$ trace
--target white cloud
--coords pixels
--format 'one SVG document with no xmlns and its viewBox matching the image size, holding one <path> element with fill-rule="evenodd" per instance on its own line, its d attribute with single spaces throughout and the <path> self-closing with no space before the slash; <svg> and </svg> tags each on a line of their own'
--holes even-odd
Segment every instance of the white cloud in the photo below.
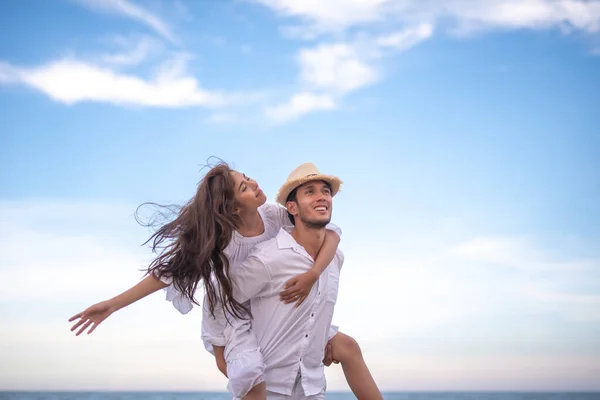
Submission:
<svg viewBox="0 0 600 400">
<path fill-rule="evenodd" d="M 0 82 L 5 84 L 17 82 L 19 78 L 18 70 L 13 67 L 9 64 L 4 62 L 0 62 Z"/>
<path fill-rule="evenodd" d="M 526 271 L 536 272 L 551 271 L 587 271 L 594 268 L 597 263 L 595 260 L 562 260 L 554 254 L 547 251 L 543 251 L 536 247 L 531 239 L 524 237 L 507 237 L 491 236 L 489 237 L 478 237 L 458 245 L 453 251 L 454 254 L 460 257 L 483 263 L 509 267 Z"/>
<path fill-rule="evenodd" d="M 161 44 L 157 41 L 146 37 L 132 43 L 131 40 L 124 38 L 118 38 L 116 39 L 125 49 L 119 52 L 104 54 L 99 57 L 99 61 L 103 64 L 111 66 L 134 66 L 140 64 L 148 59 L 148 57 L 162 49 Z"/>
<path fill-rule="evenodd" d="M 315 111 L 330 110 L 337 108 L 337 103 L 346 95 L 351 92 L 370 85 L 378 81 L 380 77 L 377 66 L 383 56 L 396 51 L 405 51 L 431 36 L 434 31 L 430 25 L 424 24 L 387 35 L 373 38 L 366 38 L 358 42 L 348 43 L 339 42 L 333 43 L 323 43 L 311 48 L 305 48 L 300 50 L 297 56 L 300 72 L 301 92 L 293 95 L 291 99 L 283 104 L 267 108 L 267 116 L 272 120 L 278 123 L 289 121 Z M 313 94 L 317 90 L 321 95 Z"/>
<path fill-rule="evenodd" d="M 300 76 L 301 80 L 310 87 L 311 86 L 320 89 L 329 90 L 341 93 L 348 92 L 375 82 L 378 78 L 377 72 L 362 59 L 358 49 L 351 45 L 340 43 L 333 44 L 323 44 L 314 48 L 301 50 L 298 56 L 301 71 Z"/>
<path fill-rule="evenodd" d="M 435 31 L 458 34 L 468 34 L 491 29 L 538 29 L 559 28 L 564 32 L 574 29 L 589 33 L 600 32 L 600 2 L 579 0 L 491 0 L 487 1 L 469 0 L 342 0 L 321 1 L 317 0 L 296 1 L 292 0 L 253 0 L 292 20 L 294 25 L 288 25 L 283 28 L 288 35 L 300 39 L 313 40 L 328 34 L 344 37 L 348 31 L 358 39 L 319 44 L 314 47 L 300 50 L 298 57 L 300 68 L 301 91 L 322 90 L 338 103 L 344 94 L 377 82 L 381 77 L 377 67 L 378 60 L 392 51 L 404 51 L 431 37 Z M 308 108 L 305 112 L 294 113 L 290 104 L 275 107 L 288 111 L 292 118 L 321 108 Z"/>
<path fill-rule="evenodd" d="M 176 40 L 169 26 L 160 18 L 144 8 L 126 0 L 77 0 L 81 3 L 93 10 L 118 14 L 142 23 L 148 26 L 165 38 L 173 42 Z"/>
<path fill-rule="evenodd" d="M 503 28 L 510 29 L 528 28 L 533 29 L 544 29 L 552 27 L 559 27 L 566 24 L 588 33 L 597 32 L 600 26 L 600 3 L 592 1 L 574 0 L 530 0 L 526 1 L 508 0 L 498 0 L 487 2 L 471 2 L 467 8 L 463 2 L 456 1 L 451 3 L 447 10 L 448 15 L 455 18 L 459 24 L 469 29 Z M 445 16 L 442 9 L 437 11 L 439 17 Z"/>
<path fill-rule="evenodd" d="M 382 6 L 390 0 L 331 0 L 327 1 L 315 0 L 295 1 L 297 0 L 253 0 L 256 2 L 269 7 L 286 16 L 292 16 L 307 20 L 317 25 L 318 29 L 341 29 L 354 24 L 358 24 L 375 21 L 383 17 Z"/>
<path fill-rule="evenodd" d="M 351 27 L 381 22 L 406 24 L 423 23 L 436 23 L 442 20 L 451 20 L 463 31 L 469 31 L 493 28 L 517 29 L 521 28 L 538 29 L 568 25 L 580 30 L 591 33 L 596 32 L 600 29 L 600 3 L 595 1 L 575 0 L 434 0 L 427 1 L 417 0 L 355 0 L 347 1 L 341 0 L 324 2 L 316 0 L 303 2 L 297 2 L 293 0 L 254 0 L 285 16 L 298 18 L 307 24 L 306 29 L 317 32 L 338 31 Z"/>
<path fill-rule="evenodd" d="M 553 292 L 546 290 L 542 290 L 534 286 L 532 287 L 524 287 L 522 290 L 523 293 L 539 301 L 555 303 L 566 303 L 584 305 L 593 305 L 596 307 L 600 307 L 600 294 L 577 294 Z"/>
<path fill-rule="evenodd" d="M 75 104 L 81 102 L 104 102 L 123 105 L 159 107 L 176 107 L 197 106 L 216 107 L 250 101 L 256 96 L 206 90 L 201 87 L 197 79 L 185 71 L 185 58 L 177 57 L 162 64 L 151 79 L 146 79 L 133 75 L 116 72 L 106 67 L 76 60 L 64 59 L 33 68 L 18 68 L 6 63 L 0 63 L 0 83 L 18 83 L 40 91 L 54 100 L 67 104 Z"/>
<path fill-rule="evenodd" d="M 430 24 L 422 24 L 414 28 L 410 28 L 378 37 L 375 41 L 376 45 L 383 48 L 388 47 L 394 48 L 398 50 L 406 50 L 429 38 L 433 35 L 433 26 Z"/>
<path fill-rule="evenodd" d="M 504 285 L 510 284 L 513 290 L 511 295 L 520 301 L 521 307 L 528 307 L 538 313 L 549 312 L 573 322 L 600 322 L 600 297 L 597 293 L 600 288 L 600 258 L 579 258 L 565 252 L 545 250 L 528 237 L 498 237 L 490 236 L 476 238 L 461 244 L 452 249 L 450 255 L 469 261 L 480 270 L 493 271 L 504 280 Z"/>
<path fill-rule="evenodd" d="M 285 103 L 275 106 L 267 108 L 266 113 L 267 117 L 272 121 L 276 123 L 286 122 L 297 118 L 301 116 L 315 111 L 326 110 L 331 110 L 336 108 L 336 103 L 330 96 L 326 95 L 318 94 L 307 92 L 302 92 L 294 95 Z"/>
</svg>

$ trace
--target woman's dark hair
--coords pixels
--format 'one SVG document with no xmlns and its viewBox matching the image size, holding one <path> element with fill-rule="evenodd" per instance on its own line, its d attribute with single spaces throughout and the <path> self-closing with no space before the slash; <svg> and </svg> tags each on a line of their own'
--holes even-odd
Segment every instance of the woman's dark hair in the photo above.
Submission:
<svg viewBox="0 0 600 400">
<path fill-rule="evenodd" d="M 224 162 L 220 161 L 217 165 L 211 168 L 200 182 L 194 197 L 183 206 L 162 206 L 155 203 L 143 203 L 136 212 L 136 218 L 140 223 L 137 213 L 143 205 L 154 205 L 176 216 L 169 222 L 161 225 L 144 244 L 151 242 L 152 251 L 160 254 L 148 265 L 147 272 L 159 279 L 164 277 L 171 278 L 173 286 L 193 303 L 199 305 L 194 295 L 200 281 L 203 280 L 210 313 L 214 317 L 215 306 L 220 302 L 226 310 L 237 318 L 247 318 L 250 314 L 249 310 L 233 298 L 233 289 L 230 277 L 230 263 L 224 252 L 240 222 L 239 216 L 234 213 L 235 202 L 234 185 L 230 167 Z M 163 218 L 167 215 L 161 212 L 157 214 Z M 141 224 L 154 227 L 155 223 Z"/>
</svg>

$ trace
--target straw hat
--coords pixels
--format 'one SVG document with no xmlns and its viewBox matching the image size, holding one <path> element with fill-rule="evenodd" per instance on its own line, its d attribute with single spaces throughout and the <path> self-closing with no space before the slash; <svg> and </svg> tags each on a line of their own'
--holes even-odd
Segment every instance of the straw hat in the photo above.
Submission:
<svg viewBox="0 0 600 400">
<path fill-rule="evenodd" d="M 342 182 L 339 178 L 334 176 L 321 174 L 313 163 L 304 163 L 291 172 L 286 181 L 281 187 L 277 195 L 276 201 L 285 207 L 287 198 L 292 191 L 299 186 L 307 182 L 315 180 L 321 180 L 327 182 L 331 188 L 331 196 L 334 197 L 339 190 Z"/>
</svg>

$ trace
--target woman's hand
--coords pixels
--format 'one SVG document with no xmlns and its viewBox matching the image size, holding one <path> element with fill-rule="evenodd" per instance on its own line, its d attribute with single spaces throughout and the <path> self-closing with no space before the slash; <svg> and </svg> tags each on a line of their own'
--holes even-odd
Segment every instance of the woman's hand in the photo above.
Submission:
<svg viewBox="0 0 600 400">
<path fill-rule="evenodd" d="M 87 333 L 90 334 L 95 330 L 97 326 L 112 314 L 116 309 L 107 301 L 103 301 L 92 306 L 70 318 L 68 322 L 72 322 L 78 319 L 80 320 L 69 329 L 74 331 L 81 327 L 75 335 L 78 336 L 91 326 L 91 327 Z"/>
<path fill-rule="evenodd" d="M 288 280 L 284 286 L 284 290 L 280 294 L 280 300 L 287 304 L 297 301 L 296 307 L 300 306 L 311 291 L 313 285 L 318 279 L 319 275 L 311 269 L 311 270 Z"/>
</svg>

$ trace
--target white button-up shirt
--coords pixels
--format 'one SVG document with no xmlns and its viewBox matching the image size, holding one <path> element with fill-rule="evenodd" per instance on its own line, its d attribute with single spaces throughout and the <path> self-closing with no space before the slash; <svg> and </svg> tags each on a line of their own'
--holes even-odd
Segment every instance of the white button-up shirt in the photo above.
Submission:
<svg viewBox="0 0 600 400">
<path fill-rule="evenodd" d="M 251 321 L 234 319 L 232 316 L 226 317 L 222 305 L 218 301 L 216 305 L 213 318 L 208 309 L 206 294 L 204 300 L 202 324 L 202 339 L 206 349 L 213 355 L 213 346 L 225 346 L 225 359 L 227 360 L 248 349 L 251 341 L 247 336 L 251 328 Z M 291 231 L 293 227 L 288 217 L 287 209 L 274 203 L 266 203 L 257 209 L 266 227 L 262 235 L 250 237 L 245 237 L 235 231 L 232 236 L 231 240 L 224 252 L 230 263 L 230 271 L 234 271 L 252 252 L 257 244 L 273 239 L 278 235 L 281 228 L 285 228 Z M 172 301 L 174 306 L 181 312 L 185 313 L 192 309 L 192 304 L 171 285 L 167 291 L 167 300 Z M 326 228 L 335 232 L 341 237 L 342 233 L 341 229 L 330 222 Z M 337 332 L 337 327 L 331 326 L 329 338 L 333 337 Z M 218 282 L 214 279 L 215 288 L 219 289 Z M 167 280 L 163 278 L 163 282 L 170 284 L 171 280 Z M 245 306 L 250 307 L 249 301 Z M 283 283 L 280 288 L 283 290 Z"/>
<path fill-rule="evenodd" d="M 290 396 L 299 371 L 304 392 L 308 396 L 317 394 L 325 388 L 325 378 L 323 360 L 325 347 L 330 336 L 330 330 L 335 304 L 337 300 L 340 271 L 344 260 L 343 253 L 338 249 L 333 260 L 314 285 L 310 293 L 300 307 L 295 308 L 295 303 L 287 304 L 280 301 L 280 293 L 286 281 L 311 269 L 315 261 L 306 251 L 285 229 L 281 229 L 275 238 L 259 244 L 245 261 L 231 271 L 231 275 L 234 286 L 234 297 L 242 304 L 250 299 L 253 318 L 252 328 L 257 338 L 266 365 L 265 376 L 267 390 Z"/>
</svg>

